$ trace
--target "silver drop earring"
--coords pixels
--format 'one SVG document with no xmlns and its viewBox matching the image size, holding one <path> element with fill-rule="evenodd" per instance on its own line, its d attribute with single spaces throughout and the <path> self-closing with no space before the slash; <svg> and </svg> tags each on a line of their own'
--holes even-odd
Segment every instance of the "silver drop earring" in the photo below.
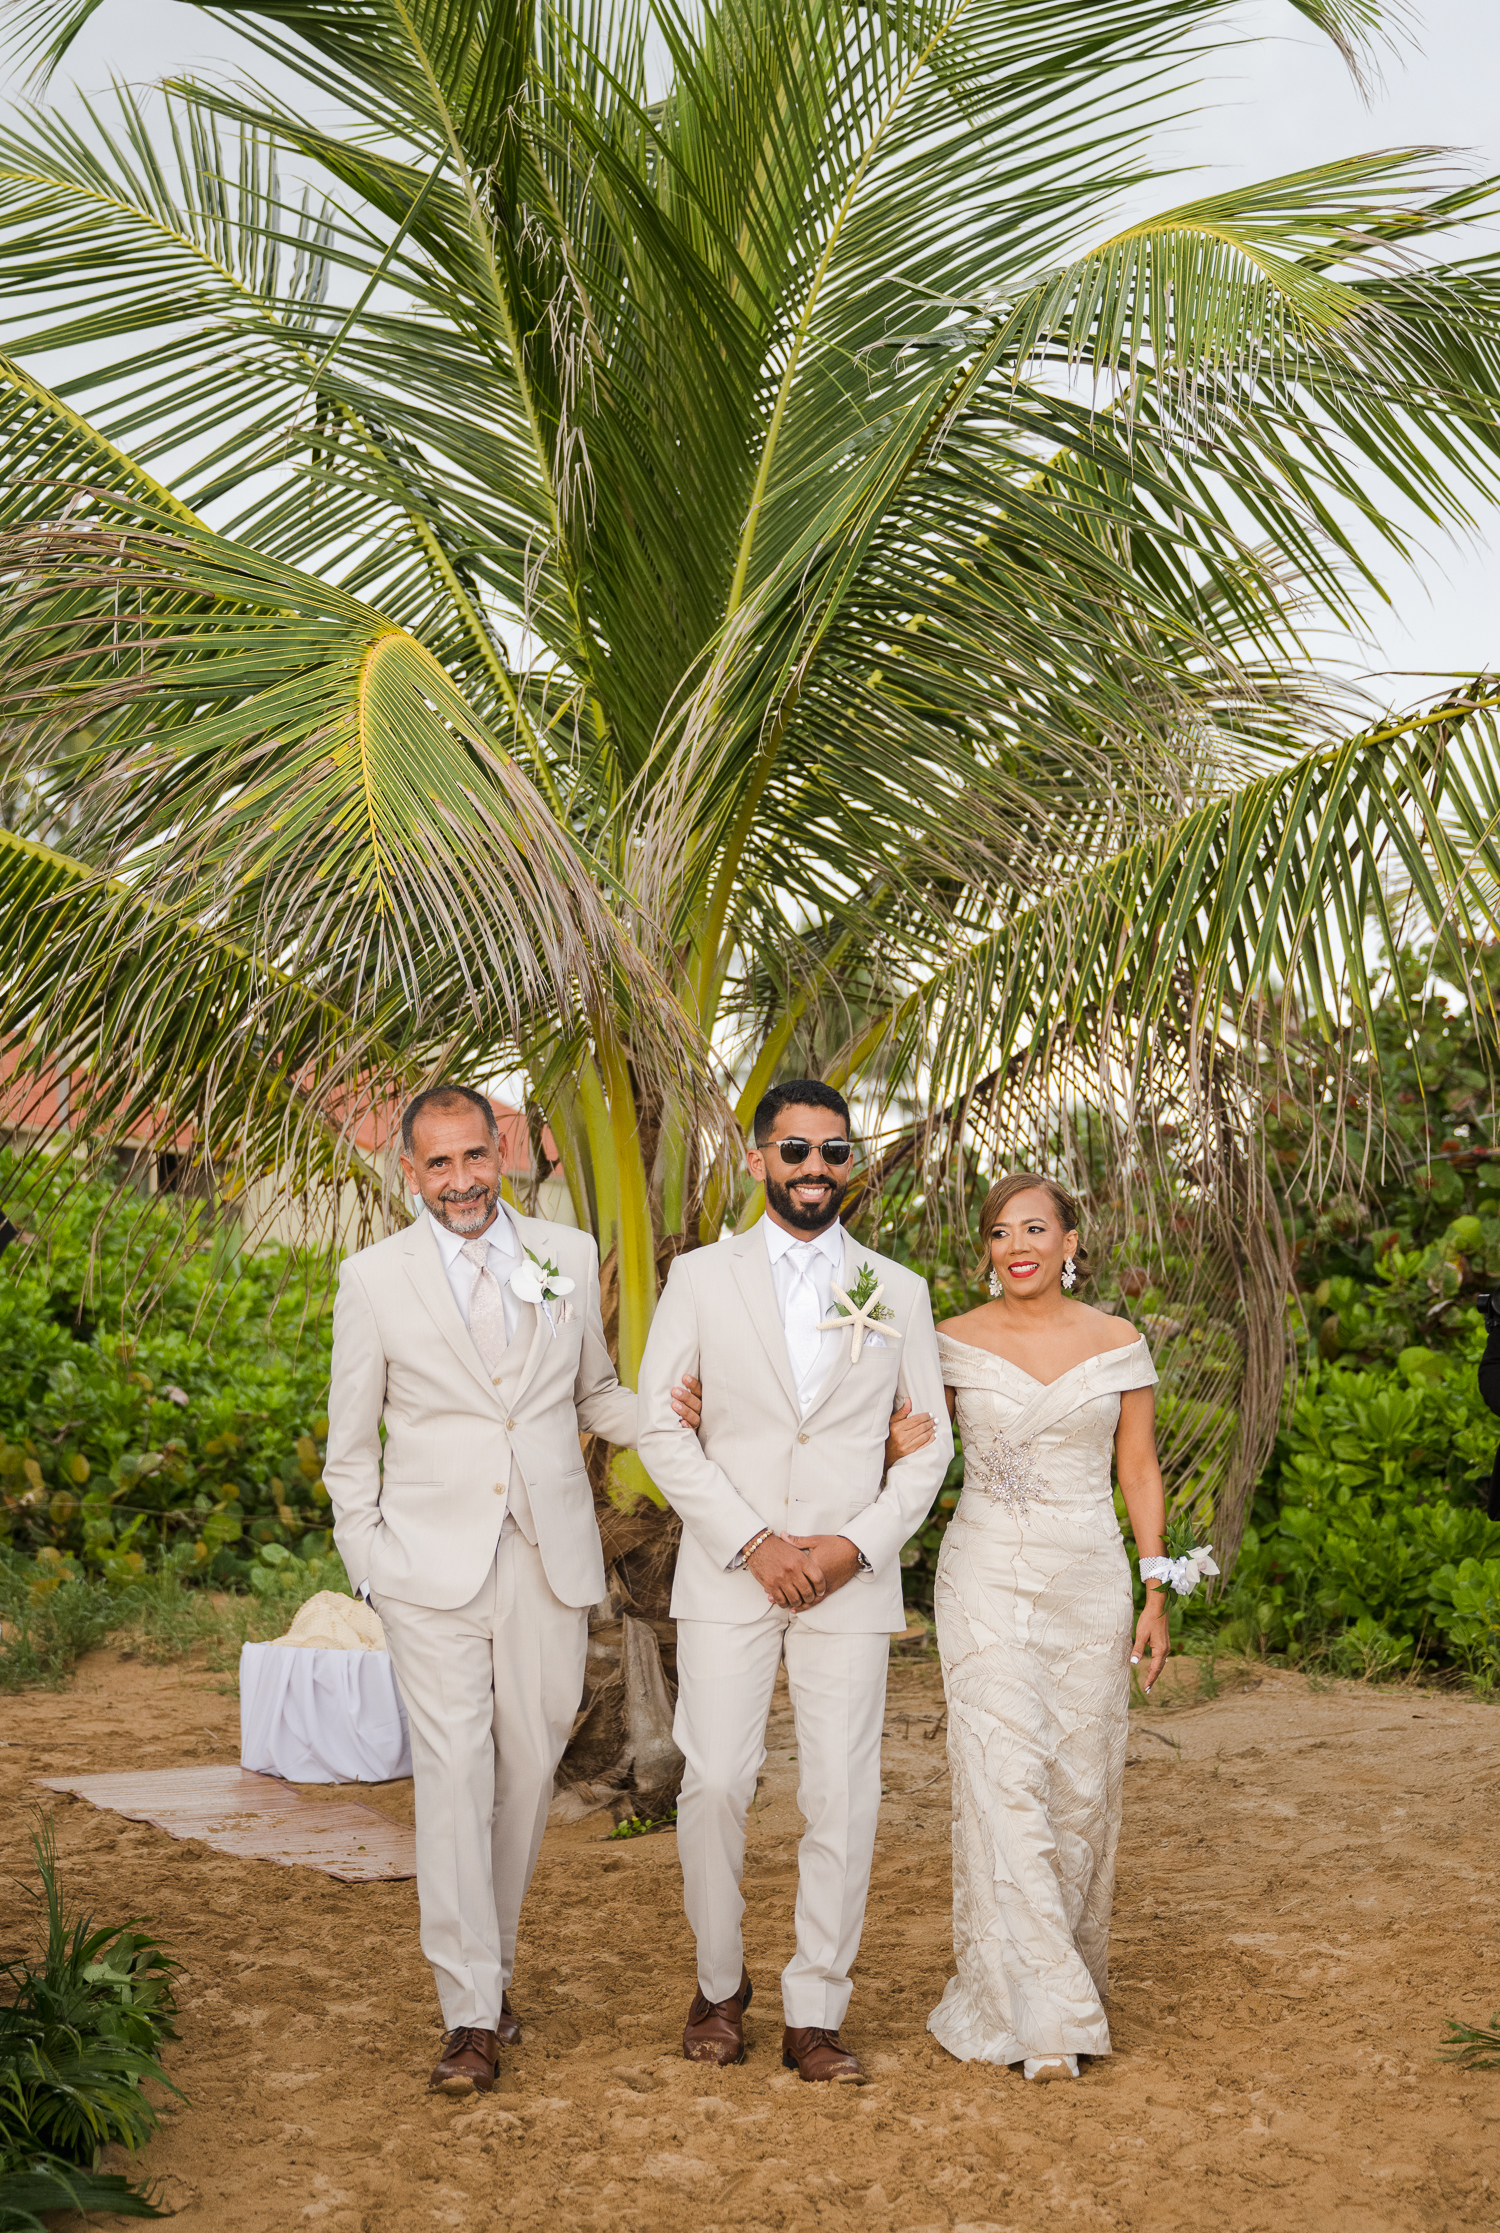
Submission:
<svg viewBox="0 0 1500 2233">
<path fill-rule="evenodd" d="M 1076 1275 L 1075 1260 L 1071 1255 L 1065 1261 L 1061 1277 L 1061 1285 L 1065 1291 L 1072 1291 L 1076 1283 Z"/>
<path fill-rule="evenodd" d="M 989 1292 L 992 1298 L 998 1298 L 1002 1291 L 1002 1282 L 997 1269 L 992 1265 L 988 1279 Z"/>
</svg>

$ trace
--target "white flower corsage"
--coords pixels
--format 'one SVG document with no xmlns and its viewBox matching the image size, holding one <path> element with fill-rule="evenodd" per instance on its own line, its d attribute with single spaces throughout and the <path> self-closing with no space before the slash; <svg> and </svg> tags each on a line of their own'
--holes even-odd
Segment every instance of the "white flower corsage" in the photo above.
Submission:
<svg viewBox="0 0 1500 2233">
<path fill-rule="evenodd" d="M 575 1281 L 563 1274 L 551 1259 L 542 1260 L 529 1248 L 524 1248 L 524 1261 L 510 1275 L 510 1287 L 520 1300 L 538 1305 L 542 1308 L 555 1339 L 559 1320 L 554 1315 L 552 1305 L 561 1303 L 561 1323 L 569 1322 L 573 1314 L 573 1306 L 564 1299 L 574 1291 Z"/>
<path fill-rule="evenodd" d="M 867 1338 L 875 1346 L 885 1346 L 887 1337 L 876 1331 L 877 1323 L 890 1324 L 895 1313 L 882 1302 L 883 1285 L 877 1282 L 871 1264 L 865 1262 L 851 1291 L 847 1295 L 836 1283 L 831 1283 L 836 1315 L 820 1322 L 819 1330 L 851 1330 L 851 1363 L 856 1362 Z M 888 1339 L 900 1341 L 901 1335 L 891 1332 Z"/>
<path fill-rule="evenodd" d="M 1185 1597 L 1191 1594 L 1201 1579 L 1218 1575 L 1220 1571 L 1212 1556 L 1212 1544 L 1191 1549 L 1183 1556 L 1146 1558 L 1139 1561 L 1139 1571 L 1143 1581 L 1158 1580 L 1169 1586 L 1178 1597 Z"/>
</svg>

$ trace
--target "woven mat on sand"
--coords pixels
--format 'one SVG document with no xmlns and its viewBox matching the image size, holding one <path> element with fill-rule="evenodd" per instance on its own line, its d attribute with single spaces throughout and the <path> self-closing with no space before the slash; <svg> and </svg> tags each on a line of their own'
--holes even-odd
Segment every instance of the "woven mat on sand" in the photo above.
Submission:
<svg viewBox="0 0 1500 2233">
<path fill-rule="evenodd" d="M 197 1839 L 217 1850 L 237 1856 L 317 1869 L 347 1884 L 415 1877 L 414 1832 L 371 1808 L 345 1800 L 307 1798 L 276 1778 L 225 1765 L 39 1779 L 45 1788 L 77 1796 L 102 1809 L 155 1826 L 177 1839 Z"/>
</svg>

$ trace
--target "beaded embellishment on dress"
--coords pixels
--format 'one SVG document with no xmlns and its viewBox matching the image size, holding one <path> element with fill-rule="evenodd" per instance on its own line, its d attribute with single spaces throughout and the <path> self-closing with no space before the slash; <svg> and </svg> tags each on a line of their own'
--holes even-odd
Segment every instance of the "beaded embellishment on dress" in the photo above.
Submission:
<svg viewBox="0 0 1500 2233">
<path fill-rule="evenodd" d="M 964 1487 L 992 1497 L 1002 1503 L 1022 1520 L 1026 1519 L 1028 1502 L 1031 1497 L 1045 1495 L 1044 1485 L 1033 1460 L 1030 1439 L 1018 1448 L 1001 1437 L 965 1453 Z"/>
</svg>

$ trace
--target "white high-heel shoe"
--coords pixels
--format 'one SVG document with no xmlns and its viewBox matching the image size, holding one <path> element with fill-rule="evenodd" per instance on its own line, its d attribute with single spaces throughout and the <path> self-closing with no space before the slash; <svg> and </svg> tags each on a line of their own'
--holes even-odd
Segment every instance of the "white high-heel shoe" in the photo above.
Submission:
<svg viewBox="0 0 1500 2233">
<path fill-rule="evenodd" d="M 1029 2081 L 1046 2082 L 1069 2078 L 1077 2079 L 1078 2065 L 1076 2055 L 1067 2055 L 1033 2058 L 1028 2056 L 1024 2061 L 1024 2077 Z"/>
</svg>

